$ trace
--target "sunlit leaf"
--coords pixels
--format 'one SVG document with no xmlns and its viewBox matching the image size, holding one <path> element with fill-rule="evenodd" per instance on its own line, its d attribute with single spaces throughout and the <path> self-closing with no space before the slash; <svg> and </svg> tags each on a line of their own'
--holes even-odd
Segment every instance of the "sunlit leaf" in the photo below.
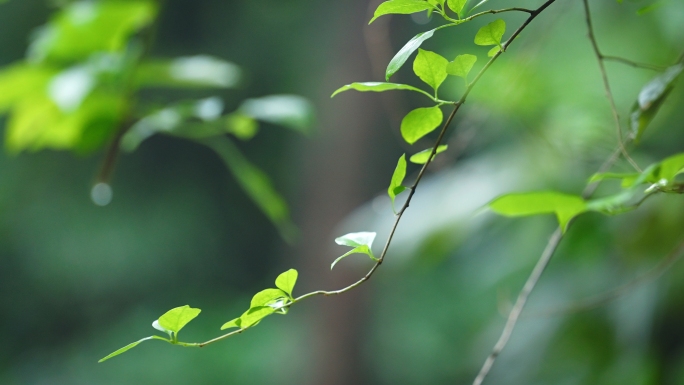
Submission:
<svg viewBox="0 0 684 385">
<path fill-rule="evenodd" d="M 258 307 L 251 308 L 243 314 L 240 318 L 240 327 L 244 329 L 252 326 L 259 322 L 264 318 L 274 313 L 275 309 L 269 306 L 262 306 Z"/>
<path fill-rule="evenodd" d="M 439 107 L 430 107 L 428 108 L 419 108 L 412 111 L 404 117 L 401 123 L 401 132 L 403 137 L 409 144 L 413 144 L 421 138 L 433 131 L 442 123 L 443 117 L 443 113 Z"/>
<path fill-rule="evenodd" d="M 292 292 L 298 278 L 298 273 L 296 269 L 292 269 L 280 274 L 276 279 L 275 283 L 278 288 L 286 293 L 292 299 Z"/>
<path fill-rule="evenodd" d="M 635 103 L 632 108 L 630 118 L 631 131 L 636 142 L 640 139 L 645 129 L 654 117 L 674 86 L 674 83 L 684 69 L 684 64 L 678 64 L 669 68 L 662 74 L 653 79 L 642 88 Z"/>
<path fill-rule="evenodd" d="M 252 99 L 248 99 L 243 102 L 238 111 L 257 120 L 280 125 L 304 133 L 308 133 L 313 125 L 314 117 L 313 107 L 309 101 L 301 96 L 293 95 L 272 95 L 264 97 Z"/>
<path fill-rule="evenodd" d="M 169 342 L 169 341 L 163 338 L 156 336 L 149 336 L 151 337 L 147 337 L 140 340 L 127 345 L 121 348 L 101 359 L 97 362 L 99 363 L 103 362 L 109 359 L 119 355 L 135 347 L 139 344 L 145 341 L 153 339 L 157 339 Z"/>
<path fill-rule="evenodd" d="M 391 60 L 386 70 L 386 80 L 389 81 L 390 77 L 398 71 L 408 59 L 412 53 L 418 49 L 424 41 L 432 37 L 435 31 L 435 29 L 418 34 L 414 37 L 402 47 L 398 53 Z M 389 0 L 393 2 L 397 0 Z"/>
<path fill-rule="evenodd" d="M 462 11 L 466 4 L 468 0 L 447 0 L 447 4 L 449 8 L 460 16 L 462 12 Z"/>
<path fill-rule="evenodd" d="M 502 19 L 498 19 L 480 28 L 477 33 L 474 40 L 475 44 L 483 46 L 487 46 L 494 45 L 500 46 L 502 38 L 505 32 L 506 26 L 505 22 Z"/>
<path fill-rule="evenodd" d="M 335 239 L 335 242 L 339 245 L 353 247 L 352 250 L 337 258 L 331 265 L 331 270 L 341 260 L 346 257 L 353 254 L 364 254 L 369 256 L 373 260 L 377 260 L 371 251 L 372 244 L 377 234 L 374 232 L 360 232 L 358 233 L 351 233 Z"/>
<path fill-rule="evenodd" d="M 29 98 L 35 94 L 43 94 L 47 87 L 48 81 L 56 74 L 55 70 L 49 69 L 43 66 L 33 66 L 21 64 L 7 67 L 0 72 L 0 103 L 0 113 L 4 112 L 14 104 L 27 97 Z"/>
<path fill-rule="evenodd" d="M 280 289 L 270 288 L 261 291 L 254 295 L 252 299 L 250 304 L 250 308 L 258 307 L 263 306 L 267 306 L 271 303 L 279 299 L 286 298 L 290 295 Z"/>
<path fill-rule="evenodd" d="M 587 210 L 587 204 L 582 198 L 578 196 L 549 191 L 545 192 L 517 193 L 509 194 L 499 197 L 490 202 L 488 206 L 496 213 L 507 216 L 524 216 L 553 213 L 556 214 L 560 226 L 565 232 L 568 223 L 572 218 Z"/>
<path fill-rule="evenodd" d="M 22 99 L 14 105 L 7 127 L 6 146 L 11 151 L 31 150 L 33 151 L 45 148 L 68 150 L 85 153 L 95 150 L 108 141 L 116 131 L 127 102 L 121 95 L 98 92 L 94 92 L 85 99 L 76 111 L 64 113 L 45 93 L 39 93 Z"/>
<path fill-rule="evenodd" d="M 413 64 L 414 73 L 423 81 L 432 87 L 436 92 L 447 76 L 446 69 L 448 62 L 445 58 L 440 55 L 430 51 L 419 49 Z"/>
<path fill-rule="evenodd" d="M 53 17 L 47 25 L 40 29 L 29 49 L 29 56 L 34 61 L 42 61 L 46 59 L 51 59 L 62 62 L 74 61 L 87 58 L 92 54 L 98 52 L 118 52 L 124 49 L 130 36 L 151 23 L 155 19 L 157 12 L 156 2 L 147 0 L 125 1 L 100 1 L 99 2 L 81 1 L 73 2 L 65 7 Z"/>
<path fill-rule="evenodd" d="M 177 334 L 181 329 L 200 314 L 201 310 L 196 308 L 192 308 L 187 305 L 175 308 L 170 310 L 161 316 L 158 320 L 159 325 L 163 328 Z"/>
<path fill-rule="evenodd" d="M 468 54 L 464 54 L 462 55 L 458 55 L 453 61 L 448 63 L 446 70 L 447 74 L 464 78 L 467 82 L 467 77 L 472 68 L 477 60 L 477 56 Z"/>
<path fill-rule="evenodd" d="M 405 190 L 405 188 L 402 184 L 406 175 L 406 170 L 407 162 L 406 164 L 405 153 L 399 159 L 396 167 L 392 176 L 390 184 L 388 188 L 388 194 L 391 200 L 392 208 L 394 212 L 394 204 L 396 196 Z"/>
<path fill-rule="evenodd" d="M 393 90 L 408 90 L 418 92 L 426 95 L 432 99 L 433 97 L 424 91 L 409 85 L 392 83 L 378 82 L 367 82 L 363 83 L 353 83 L 342 87 L 337 90 L 333 93 L 331 97 L 333 97 L 342 92 L 349 90 L 354 90 L 362 92 L 381 92 Z"/>
<path fill-rule="evenodd" d="M 241 319 L 239 318 L 237 318 L 225 323 L 221 326 L 220 330 L 223 330 L 231 328 L 241 328 Z"/>
<path fill-rule="evenodd" d="M 433 149 L 431 148 L 419 152 L 410 157 L 410 162 L 417 164 L 425 164 L 428 160 L 431 153 Z M 434 156 L 447 150 L 449 145 L 439 145 Z"/>
<path fill-rule="evenodd" d="M 221 59 L 204 55 L 188 57 L 181 57 L 169 60 L 153 60 L 145 61 L 136 67 L 134 76 L 137 87 L 160 87 L 183 88 L 230 88 L 237 85 L 241 76 L 241 70 L 237 65 Z"/>
<path fill-rule="evenodd" d="M 296 234 L 296 228 L 289 218 L 289 209 L 284 199 L 276 191 L 267 175 L 247 160 L 231 140 L 226 137 L 216 137 L 209 140 L 203 140 L 202 143 L 213 149 L 219 155 L 245 192 L 262 211 L 278 228 L 282 237 L 289 241 L 293 241 Z"/>
<path fill-rule="evenodd" d="M 594 183 L 606 180 L 607 179 L 618 179 L 622 181 L 622 187 L 626 188 L 631 186 L 635 180 L 641 175 L 637 173 L 611 173 L 607 172 L 605 173 L 597 173 L 593 175 L 588 181 L 588 183 Z"/>
<path fill-rule="evenodd" d="M 372 19 L 370 20 L 369 24 L 379 17 L 388 14 L 410 14 L 430 9 L 434 6 L 423 0 L 389 0 L 391 1 L 386 1 L 380 4 L 376 10 Z"/>
</svg>

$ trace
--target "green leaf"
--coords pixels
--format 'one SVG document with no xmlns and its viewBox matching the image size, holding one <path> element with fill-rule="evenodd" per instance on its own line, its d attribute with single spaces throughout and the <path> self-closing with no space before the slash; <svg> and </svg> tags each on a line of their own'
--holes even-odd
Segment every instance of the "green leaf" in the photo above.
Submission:
<svg viewBox="0 0 684 385">
<path fill-rule="evenodd" d="M 256 324 L 266 317 L 274 313 L 275 309 L 269 306 L 262 306 L 258 307 L 251 308 L 243 314 L 240 318 L 240 328 L 244 329 L 248 328 Z"/>
<path fill-rule="evenodd" d="M 236 318 L 232 320 L 227 322 L 221 326 L 220 330 L 223 330 L 231 328 L 241 328 L 241 320 L 240 318 Z"/>
<path fill-rule="evenodd" d="M 200 309 L 192 308 L 187 305 L 175 308 L 170 310 L 158 318 L 158 324 L 163 328 L 169 331 L 171 331 L 177 334 L 182 328 L 200 314 L 201 310 Z"/>
<path fill-rule="evenodd" d="M 257 120 L 283 126 L 305 134 L 309 133 L 313 124 L 314 118 L 313 108 L 310 102 L 306 99 L 300 96 L 294 95 L 273 95 L 264 97 L 244 100 L 238 111 Z"/>
<path fill-rule="evenodd" d="M 582 198 L 578 196 L 549 191 L 547 192 L 537 192 L 508 194 L 497 198 L 492 201 L 488 205 L 492 210 L 499 214 L 507 216 L 525 216 L 542 214 L 555 213 L 560 226 L 563 231 L 567 230 L 567 225 L 570 220 L 577 215 L 587 210 L 587 204 Z"/>
<path fill-rule="evenodd" d="M 645 129 L 656 115 L 659 109 L 673 88 L 675 82 L 684 69 L 684 64 L 678 64 L 669 68 L 662 74 L 658 76 L 645 85 L 640 92 L 636 101 L 631 110 L 630 121 L 631 130 L 635 141 L 639 141 Z"/>
<path fill-rule="evenodd" d="M 500 46 L 502 38 L 505 32 L 506 26 L 505 22 L 501 19 L 498 19 L 480 28 L 476 35 L 474 40 L 475 44 L 483 46 L 487 46 L 494 45 Z"/>
<path fill-rule="evenodd" d="M 0 88 L 3 92 L 0 92 L 0 113 L 4 112 L 20 101 L 24 98 L 32 98 L 32 96 L 37 94 L 44 95 L 47 85 L 50 80 L 56 73 L 56 71 L 42 66 L 35 66 L 20 64 L 4 68 L 0 73 Z"/>
<path fill-rule="evenodd" d="M 445 58 L 440 55 L 430 51 L 419 49 L 418 54 L 413 64 L 413 69 L 416 75 L 423 81 L 434 89 L 436 94 L 439 87 L 447 77 L 446 69 L 448 62 Z"/>
<path fill-rule="evenodd" d="M 23 98 L 12 107 L 12 114 L 7 125 L 7 135 L 5 144 L 10 151 L 30 150 L 34 151 L 45 148 L 64 150 L 73 150 L 79 153 L 88 153 L 100 147 L 111 139 L 120 123 L 121 118 L 126 108 L 127 102 L 121 94 L 112 94 L 101 91 L 95 91 L 85 98 L 75 111 L 65 112 L 47 95 L 43 93 L 35 94 L 30 97 Z"/>
<path fill-rule="evenodd" d="M 423 0 L 389 0 L 391 1 L 386 1 L 379 5 L 369 23 L 370 24 L 376 19 L 381 16 L 389 14 L 410 14 L 432 9 L 434 6 Z"/>
<path fill-rule="evenodd" d="M 331 271 L 339 261 L 348 256 L 354 254 L 366 254 L 373 260 L 377 260 L 371 251 L 372 244 L 377 234 L 374 232 L 360 232 L 358 233 L 350 233 L 335 239 L 335 242 L 339 245 L 353 247 L 352 250 L 337 258 L 331 265 Z"/>
<path fill-rule="evenodd" d="M 439 107 L 428 107 L 415 109 L 405 116 L 401 123 L 401 132 L 403 137 L 409 144 L 413 144 L 421 138 L 433 131 L 442 123 L 443 117 L 443 113 Z"/>
<path fill-rule="evenodd" d="M 174 88 L 231 88 L 237 85 L 241 77 L 241 69 L 233 63 L 215 57 L 204 55 L 181 57 L 170 60 L 153 60 L 145 61 L 135 67 L 134 82 L 137 88 L 153 87 Z"/>
<path fill-rule="evenodd" d="M 429 94 L 424 91 L 409 85 L 393 83 L 377 82 L 370 82 L 358 83 L 359 82 L 346 85 L 340 88 L 333 93 L 331 97 L 333 97 L 342 92 L 350 90 L 354 90 L 362 92 L 381 92 L 393 90 L 408 90 L 418 92 L 424 94 L 430 98 L 434 100 L 433 96 Z"/>
<path fill-rule="evenodd" d="M 252 299 L 250 304 L 250 308 L 258 307 L 267 306 L 272 303 L 279 299 L 289 298 L 289 295 L 281 289 L 270 288 L 261 291 L 254 295 Z"/>
<path fill-rule="evenodd" d="M 411 162 L 417 164 L 423 164 L 427 163 L 429 157 L 433 149 L 429 148 L 413 155 L 410 159 Z M 448 145 L 440 145 L 437 149 L 435 154 L 433 157 L 440 153 L 441 153 L 448 149 Z"/>
<path fill-rule="evenodd" d="M 386 80 L 389 81 L 390 77 L 398 71 L 408 59 L 412 53 L 418 49 L 424 41 L 432 37 L 435 31 L 435 29 L 418 34 L 414 37 L 402 47 L 396 55 L 391 60 L 386 70 Z M 393 2 L 397 0 L 389 0 Z"/>
<path fill-rule="evenodd" d="M 477 8 L 483 5 L 489 1 L 490 0 L 481 0 L 481 1 L 470 9 L 470 13 L 471 12 Z"/>
<path fill-rule="evenodd" d="M 276 279 L 275 283 L 278 288 L 286 293 L 292 299 L 292 292 L 298 278 L 298 273 L 296 269 L 292 269 L 280 274 Z"/>
<path fill-rule="evenodd" d="M 447 0 L 447 4 L 449 8 L 460 16 L 462 11 L 466 4 L 468 0 Z"/>
<path fill-rule="evenodd" d="M 41 29 L 29 49 L 29 56 L 33 62 L 41 62 L 47 59 L 59 62 L 71 62 L 85 59 L 97 52 L 123 52 L 131 36 L 146 26 L 150 25 L 156 17 L 158 7 L 154 1 L 144 0 L 135 1 L 112 1 L 96 2 L 82 1 L 72 2 L 55 15 L 47 25 Z"/>
<path fill-rule="evenodd" d="M 673 183 L 676 177 L 684 172 L 684 152 L 676 155 L 669 157 L 662 161 L 661 161 L 655 176 L 658 181 L 664 180 L 669 184 Z"/>
<path fill-rule="evenodd" d="M 125 346 L 106 356 L 98 361 L 98 363 L 101 363 L 109 359 L 119 355 L 135 347 L 141 343 L 148 340 L 155 339 L 163 340 L 164 341 L 169 342 L 169 341 L 163 338 L 156 336 L 151 336 L 142 339 L 138 341 L 132 343 Z"/>
<path fill-rule="evenodd" d="M 468 54 L 462 54 L 464 55 L 459 55 L 451 62 L 447 64 L 446 70 L 447 74 L 460 77 L 466 79 L 467 83 L 467 77 L 472 68 L 477 60 L 477 56 Z"/>
<path fill-rule="evenodd" d="M 498 46 L 496 46 L 494 47 L 488 51 L 487 55 L 488 57 L 492 57 L 496 55 L 497 53 L 501 51 L 501 48 Z"/>
<path fill-rule="evenodd" d="M 396 167 L 392 176 L 390 184 L 388 188 L 388 194 L 391 200 L 392 208 L 395 212 L 394 205 L 395 199 L 397 195 L 405 190 L 405 188 L 402 184 L 406 175 L 406 170 L 407 162 L 406 164 L 405 153 L 399 159 Z"/>
<path fill-rule="evenodd" d="M 285 240 L 292 242 L 297 232 L 296 228 L 289 218 L 289 209 L 284 199 L 276 191 L 267 175 L 247 160 L 231 140 L 226 137 L 217 137 L 200 141 L 215 151 L 224 162 L 226 166 L 234 176 L 243 190 L 262 211 L 276 226 Z"/>
</svg>

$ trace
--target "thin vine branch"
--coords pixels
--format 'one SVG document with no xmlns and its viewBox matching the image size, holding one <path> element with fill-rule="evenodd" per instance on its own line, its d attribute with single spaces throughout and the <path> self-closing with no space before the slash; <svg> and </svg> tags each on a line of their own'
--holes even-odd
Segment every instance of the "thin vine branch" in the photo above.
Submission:
<svg viewBox="0 0 684 385">
<path fill-rule="evenodd" d="M 638 172 L 642 172 L 641 168 L 638 165 L 630 156 L 623 142 L 623 137 L 622 128 L 619 115 L 610 85 L 604 63 L 604 57 L 599 48 L 594 32 L 593 25 L 588 0 L 583 0 L 585 14 L 585 18 L 588 30 L 588 36 L 599 65 L 600 70 L 606 96 L 609 102 L 618 138 L 618 144 L 622 153 L 625 158 Z"/>
<path fill-rule="evenodd" d="M 530 15 L 502 46 L 503 49 L 497 52 L 485 65 L 473 80 L 466 88 L 463 95 L 457 102 L 445 103 L 453 105 L 453 109 L 442 127 L 426 163 L 422 167 L 412 186 L 408 188 L 409 194 L 405 202 L 396 215 L 396 218 L 380 255 L 375 263 L 364 277 L 348 286 L 338 290 L 330 291 L 321 290 L 308 293 L 294 299 L 283 307 L 290 307 L 294 304 L 308 298 L 320 295 L 326 296 L 342 294 L 359 286 L 370 279 L 383 262 L 386 256 L 396 231 L 405 211 L 408 209 L 418 186 L 436 153 L 439 146 L 442 142 L 447 131 L 452 121 L 474 87 L 483 75 L 522 31 L 542 12 L 557 0 L 548 0 L 538 8 L 532 11 L 526 10 Z M 192 347 L 203 347 L 208 345 L 241 333 L 249 328 L 245 328 L 228 333 L 202 343 L 183 343 L 183 346 Z M 486 12 L 470 16 L 473 18 L 479 15 L 497 12 Z M 442 28 L 453 26 L 453 24 L 448 24 L 437 28 Z"/>
<path fill-rule="evenodd" d="M 641 285 L 654 281 L 662 276 L 684 256 L 684 240 L 676 247 L 662 260 L 655 266 L 647 272 L 628 283 L 603 293 L 564 307 L 541 312 L 530 316 L 531 317 L 550 317 L 577 313 L 594 309 L 604 305 L 619 298 L 628 293 L 635 288 Z"/>
<path fill-rule="evenodd" d="M 644 63 L 634 61 L 621 57 L 609 55 L 605 55 L 601 54 L 601 60 L 619 62 L 626 65 L 637 68 L 647 69 L 660 72 L 665 70 L 667 68 L 662 66 Z"/>
</svg>

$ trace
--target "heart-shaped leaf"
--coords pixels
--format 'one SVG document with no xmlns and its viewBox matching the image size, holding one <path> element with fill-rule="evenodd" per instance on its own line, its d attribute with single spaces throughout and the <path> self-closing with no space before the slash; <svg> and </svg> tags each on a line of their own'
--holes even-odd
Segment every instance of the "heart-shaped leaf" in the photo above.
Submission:
<svg viewBox="0 0 684 385">
<path fill-rule="evenodd" d="M 443 113 L 439 107 L 430 107 L 428 108 L 419 108 L 412 111 L 404 117 L 401 123 L 401 127 L 400 129 L 403 137 L 409 144 L 413 144 L 421 138 L 436 129 L 443 122 Z"/>
</svg>

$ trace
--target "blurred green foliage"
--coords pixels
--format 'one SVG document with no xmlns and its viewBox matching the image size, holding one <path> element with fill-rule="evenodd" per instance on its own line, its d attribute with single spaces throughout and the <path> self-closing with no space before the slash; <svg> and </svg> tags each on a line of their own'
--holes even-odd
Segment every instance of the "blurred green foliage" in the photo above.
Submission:
<svg viewBox="0 0 684 385">
<path fill-rule="evenodd" d="M 138 61 L 133 72 L 99 72 L 98 58 L 90 55 L 74 61 L 31 62 L 31 53 L 22 64 L 9 64 L 2 77 L 39 91 L 60 78 L 92 76 L 93 87 L 73 111 L 65 111 L 49 94 L 27 100 L 53 112 L 25 119 L 48 119 L 37 127 L 55 132 L 23 133 L 24 147 L 9 139 L 23 87 L 2 87 L 0 103 L 7 111 L 5 146 L 15 151 L 49 148 L 91 152 L 111 141 L 123 121 L 117 104 L 136 121 L 121 145 L 145 146 L 119 165 L 119 198 L 103 211 L 80 199 L 93 164 L 89 159 L 48 152 L 1 158 L 0 195 L 0 305 L 7 310 L 0 321 L 7 337 L 0 352 L 0 380 L 3 384 L 168 383 L 300 384 L 313 381 L 316 338 L 337 331 L 330 325 L 314 327 L 306 314 L 293 314 L 282 322 L 264 322 L 257 331 L 204 350 L 169 349 L 156 340 L 102 366 L 94 362 L 133 335 L 148 335 L 150 320 L 177 304 L 192 303 L 206 310 L 184 333 L 192 340 L 210 339 L 229 314 L 240 314 L 252 294 L 286 258 L 272 228 L 232 185 L 218 183 L 225 168 L 200 149 L 174 141 L 178 136 L 215 147 L 238 160 L 247 152 L 282 186 L 303 169 L 283 149 L 292 139 L 274 130 L 256 137 L 255 118 L 267 125 L 275 120 L 254 116 L 242 96 L 220 94 L 231 113 L 212 114 L 219 102 L 202 92 L 201 77 L 182 79 L 170 75 L 173 59 L 147 59 L 144 24 L 128 32 L 125 47 L 113 55 Z M 473 92 L 434 171 L 420 188 L 381 272 L 369 284 L 364 313 L 348 315 L 364 322 L 363 331 L 343 338 L 358 341 L 361 367 L 344 367 L 368 384 L 469 383 L 500 331 L 505 313 L 556 224 L 551 218 L 505 219 L 471 214 L 500 194 L 512 191 L 552 189 L 576 194 L 616 144 L 610 116 L 578 2 L 559 2 L 506 52 Z M 661 196 L 647 202 L 638 210 L 613 218 L 589 213 L 577 219 L 535 294 L 515 336 L 487 381 L 492 384 L 680 384 L 684 379 L 682 264 L 675 264 L 662 278 L 637 285 L 613 301 L 583 308 L 586 299 L 629 282 L 660 262 L 682 239 L 681 196 Z M 322 60 L 317 58 L 337 32 L 330 23 L 317 23 L 312 34 L 305 20 L 334 20 L 342 15 L 307 1 L 263 2 L 168 2 L 160 15 L 159 37 L 147 50 L 162 57 L 197 54 L 196 49 L 238 58 L 245 72 L 253 74 L 249 96 L 298 91 L 328 83 Z M 646 2 L 596 3 L 597 35 L 605 51 L 667 67 L 680 54 L 684 7 L 676 1 L 636 17 Z M 673 87 L 633 154 L 641 165 L 653 164 L 682 151 L 682 86 Z M 25 33 L 48 18 L 41 2 L 10 1 L 0 13 L 3 63 L 14 62 Z M 608 63 L 620 114 L 627 118 L 641 89 L 653 79 L 653 72 Z M 424 47 L 457 58 L 487 21 L 433 34 Z M 348 219 L 353 225 L 382 233 L 393 219 L 385 192 Z M 388 26 L 394 52 L 427 27 L 404 16 Z M 382 188 L 403 149 L 383 141 L 374 151 L 389 151 L 386 172 L 367 176 Z M 463 89 L 463 80 L 451 78 L 439 86 L 444 98 L 456 99 Z M 237 178 L 261 193 L 262 172 L 249 173 Z M 454 165 L 453 155 L 468 130 L 477 132 Z M 598 191 L 600 198 L 620 191 L 620 185 L 608 182 Z M 402 99 L 413 109 L 425 106 L 424 95 Z M 403 83 L 419 82 L 408 70 L 394 74 Z M 125 92 L 118 102 L 95 95 Z M 504 15 L 508 28 L 523 19 L 515 15 Z M 416 174 L 416 167 L 408 164 L 399 179 Z M 483 60 L 489 48 L 473 48 L 473 54 Z M 507 7 L 509 2 L 491 0 L 488 7 Z M 425 149 L 433 133 L 415 142 Z M 302 70 L 302 56 L 317 64 Z M 453 11 L 464 6 L 460 1 L 447 1 Z M 619 164 L 615 172 L 630 172 L 627 164 Z M 289 192 L 302 205 L 314 203 Z M 340 197 L 330 196 L 326 204 L 334 206 Z M 232 82 L 211 85 L 219 91 Z M 232 141 L 225 133 L 251 142 Z M 290 116 L 288 122 L 308 121 Z"/>
</svg>

